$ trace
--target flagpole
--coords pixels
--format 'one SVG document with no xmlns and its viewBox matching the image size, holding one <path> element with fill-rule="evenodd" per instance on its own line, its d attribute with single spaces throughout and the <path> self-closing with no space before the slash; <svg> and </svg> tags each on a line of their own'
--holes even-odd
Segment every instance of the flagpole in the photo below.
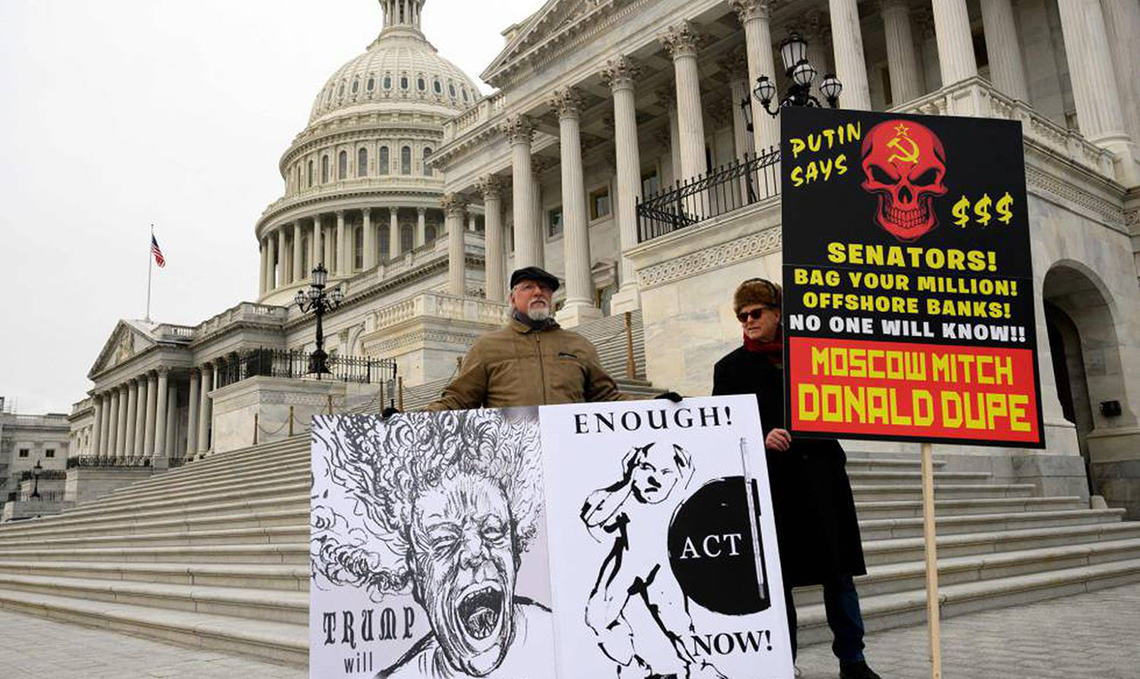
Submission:
<svg viewBox="0 0 1140 679">
<path fill-rule="evenodd" d="M 153 242 L 154 242 L 153 223 L 151 223 L 151 233 L 152 239 L 147 248 L 148 256 L 148 277 L 147 296 L 146 313 L 145 320 L 150 323 L 151 289 L 153 264 L 154 262 L 154 257 L 152 252 Z"/>
</svg>

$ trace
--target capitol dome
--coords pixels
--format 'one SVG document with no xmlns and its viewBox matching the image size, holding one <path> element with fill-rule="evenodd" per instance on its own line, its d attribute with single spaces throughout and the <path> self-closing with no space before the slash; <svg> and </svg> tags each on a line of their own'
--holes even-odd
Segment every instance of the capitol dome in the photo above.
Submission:
<svg viewBox="0 0 1140 679">
<path fill-rule="evenodd" d="M 482 98 L 474 81 L 441 55 L 421 31 L 420 18 L 425 0 L 380 0 L 384 15 L 382 30 L 366 51 L 338 68 L 321 88 L 312 105 L 308 122 L 282 155 L 279 166 L 285 194 L 266 208 L 255 226 L 261 260 L 259 301 L 287 305 L 308 282 L 308 272 L 319 263 L 326 267 L 331 281 L 355 281 L 355 290 L 387 280 L 413 280 L 412 272 L 429 270 L 440 256 L 435 244 L 444 227 L 442 174 L 431 167 L 430 156 L 443 143 L 443 125 Z"/>
</svg>

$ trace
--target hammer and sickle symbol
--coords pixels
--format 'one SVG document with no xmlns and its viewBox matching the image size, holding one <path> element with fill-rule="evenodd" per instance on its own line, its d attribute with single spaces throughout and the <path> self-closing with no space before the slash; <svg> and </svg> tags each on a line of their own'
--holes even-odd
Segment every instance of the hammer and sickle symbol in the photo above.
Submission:
<svg viewBox="0 0 1140 679">
<path fill-rule="evenodd" d="M 902 136 L 896 136 L 887 142 L 887 146 L 895 149 L 897 153 L 890 155 L 887 162 L 893 162 L 897 159 L 909 163 L 913 164 L 917 163 L 920 156 L 920 148 L 916 142 L 908 137 Z M 903 142 L 909 143 L 909 150 L 903 149 Z"/>
</svg>

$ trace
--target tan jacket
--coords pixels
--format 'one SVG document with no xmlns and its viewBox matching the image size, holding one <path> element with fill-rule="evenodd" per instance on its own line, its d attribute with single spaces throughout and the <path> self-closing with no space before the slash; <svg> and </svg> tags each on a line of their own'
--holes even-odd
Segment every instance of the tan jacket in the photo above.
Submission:
<svg viewBox="0 0 1140 679">
<path fill-rule="evenodd" d="M 464 358 L 458 376 L 445 388 L 441 397 L 427 406 L 424 410 L 453 410 L 486 407 L 490 408 L 555 404 L 579 402 L 625 400 L 630 398 L 619 391 L 613 379 L 601 368 L 596 348 L 582 336 L 553 324 L 540 330 L 533 329 L 516 319 L 512 319 L 505 328 L 485 334 L 476 341 Z"/>
</svg>

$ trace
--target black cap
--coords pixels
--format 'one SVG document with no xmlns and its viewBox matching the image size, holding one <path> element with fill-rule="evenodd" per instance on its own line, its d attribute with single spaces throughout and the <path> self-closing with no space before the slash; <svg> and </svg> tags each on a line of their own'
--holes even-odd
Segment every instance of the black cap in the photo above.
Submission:
<svg viewBox="0 0 1140 679">
<path fill-rule="evenodd" d="M 519 282 L 523 280 L 531 280 L 548 284 L 553 291 L 559 288 L 559 280 L 553 275 L 538 267 L 530 266 L 515 270 L 510 277 L 510 287 L 512 288 Z"/>
</svg>

